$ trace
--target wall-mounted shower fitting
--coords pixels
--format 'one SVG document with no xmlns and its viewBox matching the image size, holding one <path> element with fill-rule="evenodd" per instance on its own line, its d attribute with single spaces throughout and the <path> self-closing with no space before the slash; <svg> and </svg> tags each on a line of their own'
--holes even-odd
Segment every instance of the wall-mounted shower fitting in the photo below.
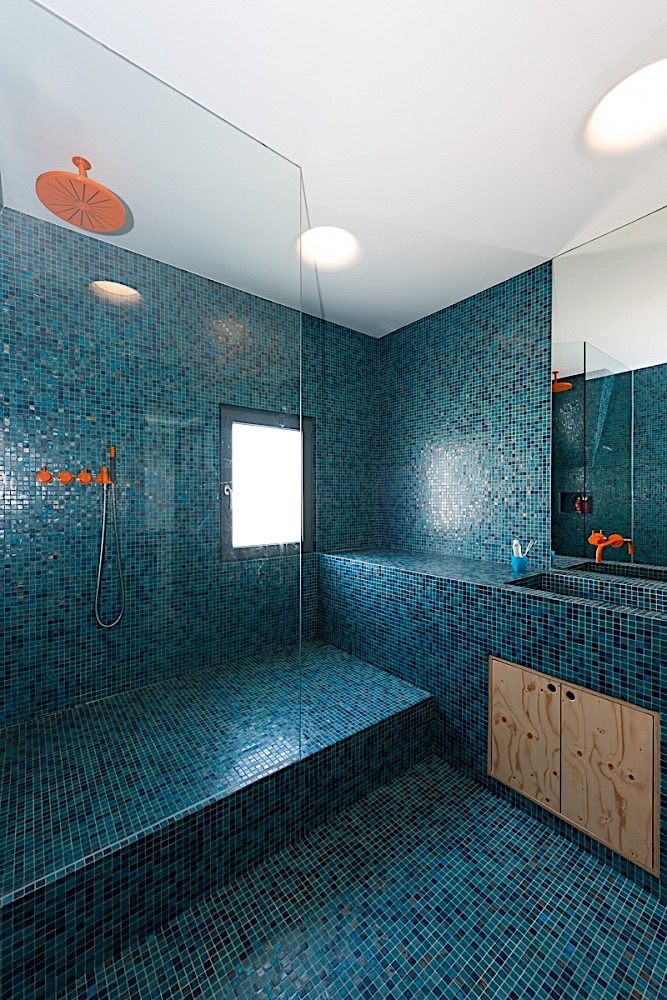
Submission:
<svg viewBox="0 0 667 1000">
<path fill-rule="evenodd" d="M 53 478 L 53 474 L 47 468 L 45 464 L 41 469 L 37 470 L 36 477 L 37 482 L 43 485 L 47 485 L 51 482 Z"/>
<path fill-rule="evenodd" d="M 83 469 L 75 475 L 67 469 L 64 469 L 54 477 L 64 486 L 69 486 L 75 479 L 83 486 L 89 486 L 93 479 L 93 475 L 90 469 Z M 98 483 L 110 485 L 112 481 L 116 479 L 115 472 L 108 471 L 113 468 L 115 471 L 115 456 L 111 465 L 103 465 L 96 477 Z M 43 465 L 42 468 L 37 470 L 35 477 L 40 486 L 47 486 L 53 482 L 54 476 L 50 469 Z"/>
<path fill-rule="evenodd" d="M 116 448 L 112 445 L 108 449 L 109 461 L 109 466 L 103 465 L 97 477 L 97 482 L 103 486 L 102 522 L 95 595 L 94 610 L 96 621 L 101 628 L 110 629 L 117 625 L 122 619 L 125 608 L 125 589 L 122 562 L 116 501 Z M 106 623 L 102 618 L 100 609 L 102 581 L 106 544 L 106 533 L 108 514 L 108 505 L 109 493 L 111 497 L 111 513 L 113 524 L 115 547 L 115 558 L 120 590 L 120 609 L 115 618 Z"/>
<path fill-rule="evenodd" d="M 122 200 L 111 190 L 88 176 L 88 171 L 92 169 L 91 164 L 85 157 L 79 155 L 72 157 L 72 162 L 77 169 L 77 174 L 70 171 L 53 170 L 42 173 L 36 178 L 35 187 L 37 196 L 44 206 L 64 222 L 90 232 L 112 234 L 122 229 L 126 221 L 126 211 Z"/>
</svg>

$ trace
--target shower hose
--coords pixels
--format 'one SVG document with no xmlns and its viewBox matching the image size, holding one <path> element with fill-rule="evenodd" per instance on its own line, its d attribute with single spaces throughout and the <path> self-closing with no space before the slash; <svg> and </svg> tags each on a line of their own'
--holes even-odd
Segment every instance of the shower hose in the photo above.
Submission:
<svg viewBox="0 0 667 1000">
<path fill-rule="evenodd" d="M 99 626 L 106 629 L 112 628 L 120 622 L 123 616 L 125 608 L 125 588 L 122 565 L 117 514 L 116 503 L 115 482 L 103 485 L 103 511 L 95 597 L 95 617 Z M 111 511 L 114 529 L 116 563 L 120 587 L 121 602 L 119 612 L 113 620 L 106 622 L 101 618 L 100 605 L 102 577 L 105 553 L 107 528 L 108 498 L 109 490 L 111 494 Z"/>
</svg>

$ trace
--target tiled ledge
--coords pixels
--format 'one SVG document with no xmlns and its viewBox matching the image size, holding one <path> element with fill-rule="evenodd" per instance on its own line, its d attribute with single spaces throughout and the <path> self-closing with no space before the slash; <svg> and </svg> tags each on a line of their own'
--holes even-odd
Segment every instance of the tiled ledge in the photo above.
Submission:
<svg viewBox="0 0 667 1000">
<path fill-rule="evenodd" d="M 552 593 L 530 587 L 530 579 L 545 574 L 547 570 L 531 566 L 525 573 L 513 575 L 510 564 L 456 557 L 376 550 L 321 554 L 320 558 L 339 560 L 381 571 L 398 571 L 402 573 L 457 584 L 506 590 L 508 594 L 535 597 L 543 601 L 587 606 L 613 611 L 625 616 L 647 616 L 667 623 L 667 613 L 648 606 L 643 608 L 604 599 L 601 595 L 603 582 L 609 587 L 617 587 L 621 596 L 630 587 L 652 590 L 663 590 L 665 585 L 647 582 L 639 583 L 631 578 L 620 576 L 601 578 L 591 576 L 594 583 L 585 594 L 582 588 L 572 587 L 571 593 Z"/>
<path fill-rule="evenodd" d="M 494 586 L 502 586 L 512 579 L 511 566 L 507 564 L 455 557 L 376 550 L 324 554 L 326 558 L 334 558 L 374 566 L 380 569 L 399 570 L 403 572 L 439 579 L 472 584 Z M 531 569 L 524 577 L 539 571 Z"/>
</svg>

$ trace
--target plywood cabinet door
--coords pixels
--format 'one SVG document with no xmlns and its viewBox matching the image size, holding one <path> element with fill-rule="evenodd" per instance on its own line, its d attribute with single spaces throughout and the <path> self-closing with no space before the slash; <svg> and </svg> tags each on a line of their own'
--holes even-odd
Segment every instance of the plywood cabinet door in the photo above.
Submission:
<svg viewBox="0 0 667 1000">
<path fill-rule="evenodd" d="M 489 766 L 491 775 L 553 810 L 560 810 L 560 684 L 551 678 L 496 658 L 490 658 Z"/>
<path fill-rule="evenodd" d="M 561 811 L 564 817 L 613 849 L 647 868 L 654 867 L 654 713 L 562 683 L 561 710 L 562 782 Z"/>
</svg>

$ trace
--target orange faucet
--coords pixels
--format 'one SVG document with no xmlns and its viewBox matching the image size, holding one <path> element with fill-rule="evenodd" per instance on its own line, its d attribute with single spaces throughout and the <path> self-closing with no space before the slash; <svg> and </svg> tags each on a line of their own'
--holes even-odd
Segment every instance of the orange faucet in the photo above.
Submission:
<svg viewBox="0 0 667 1000">
<path fill-rule="evenodd" d="M 628 547 L 628 553 L 632 557 L 635 552 L 633 540 L 629 538 L 625 538 L 621 535 L 617 533 L 613 533 L 607 538 L 599 529 L 597 532 L 592 531 L 587 541 L 592 545 L 596 546 L 596 551 L 595 560 L 597 564 L 601 564 L 604 547 L 610 546 L 617 549 L 626 543 Z"/>
</svg>

